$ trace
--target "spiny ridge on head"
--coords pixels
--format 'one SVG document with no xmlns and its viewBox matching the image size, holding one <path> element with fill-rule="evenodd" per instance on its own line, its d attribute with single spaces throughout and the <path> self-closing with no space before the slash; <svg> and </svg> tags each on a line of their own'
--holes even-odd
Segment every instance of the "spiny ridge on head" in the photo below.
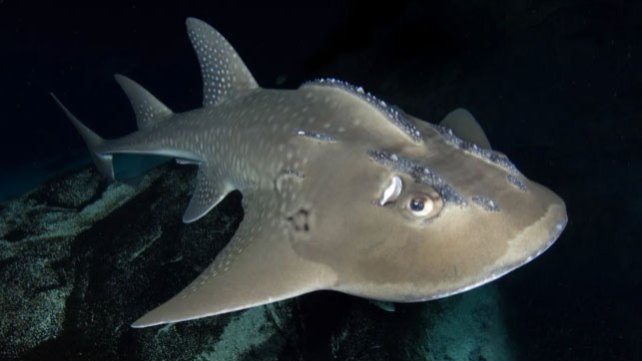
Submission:
<svg viewBox="0 0 642 361">
<path fill-rule="evenodd" d="M 422 136 L 420 130 L 400 111 L 394 106 L 388 104 L 384 101 L 379 99 L 370 93 L 366 92 L 362 87 L 353 85 L 344 81 L 331 78 L 322 78 L 304 83 L 304 85 L 314 85 L 334 87 L 342 89 L 352 94 L 357 96 L 375 107 L 392 123 L 407 135 L 414 143 L 422 143 Z"/>
</svg>

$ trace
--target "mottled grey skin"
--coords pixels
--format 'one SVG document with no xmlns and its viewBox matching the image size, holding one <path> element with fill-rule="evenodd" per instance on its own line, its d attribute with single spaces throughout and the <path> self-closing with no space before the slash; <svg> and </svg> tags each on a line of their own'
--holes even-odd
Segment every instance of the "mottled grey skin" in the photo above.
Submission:
<svg viewBox="0 0 642 361">
<path fill-rule="evenodd" d="M 456 109 L 442 124 L 453 127 L 461 138 L 445 127 L 427 123 L 410 116 L 351 85 L 333 79 L 306 83 L 297 90 L 260 89 L 232 47 L 213 29 L 197 19 L 187 19 L 188 31 L 204 73 L 204 107 L 176 115 L 141 87 L 123 76 L 116 76 L 134 106 L 140 130 L 117 140 L 103 140 L 83 125 L 63 107 L 87 143 L 101 172 L 113 180 L 112 153 L 160 154 L 176 158 L 178 162 L 199 165 L 197 187 L 184 216 L 185 223 L 198 220 L 235 188 L 242 192 L 245 217 L 235 236 L 204 273 L 181 293 L 135 322 L 135 328 L 204 317 L 260 305 L 324 288 L 384 301 L 413 302 L 448 296 L 489 282 L 538 256 L 556 240 L 566 224 L 565 203 L 550 190 L 525 178 L 505 156 L 491 150 L 483 131 L 468 112 Z"/>
</svg>

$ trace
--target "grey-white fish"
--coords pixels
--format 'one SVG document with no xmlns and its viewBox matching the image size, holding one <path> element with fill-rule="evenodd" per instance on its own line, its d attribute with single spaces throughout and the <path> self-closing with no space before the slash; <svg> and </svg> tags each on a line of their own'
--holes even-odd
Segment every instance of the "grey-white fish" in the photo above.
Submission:
<svg viewBox="0 0 642 361">
<path fill-rule="evenodd" d="M 99 171 L 113 181 L 112 155 L 119 153 L 150 154 L 174 157 L 179 163 L 198 164 L 197 185 L 182 219 L 189 224 L 204 216 L 234 189 L 242 192 L 245 217 L 232 240 L 199 277 L 177 295 L 134 322 L 136 328 L 205 317 L 261 305 L 318 290 L 334 290 L 381 301 L 410 302 L 430 300 L 462 292 L 493 280 L 537 257 L 556 240 L 568 222 L 564 202 L 550 190 L 524 177 L 505 155 L 492 150 L 486 136 L 470 113 L 462 109 L 455 110 L 438 126 L 410 116 L 359 88 L 333 78 L 311 81 L 294 90 L 261 89 L 235 51 L 218 32 L 200 20 L 188 18 L 188 34 L 198 56 L 203 76 L 203 107 L 183 113 L 175 113 L 138 84 L 122 75 L 115 76 L 133 104 L 139 130 L 120 139 L 103 140 L 60 104 L 89 147 Z"/>
</svg>

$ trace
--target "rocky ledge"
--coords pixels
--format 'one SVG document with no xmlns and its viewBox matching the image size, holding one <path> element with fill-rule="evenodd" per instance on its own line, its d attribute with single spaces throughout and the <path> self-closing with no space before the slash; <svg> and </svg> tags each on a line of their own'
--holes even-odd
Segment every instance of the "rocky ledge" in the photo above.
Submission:
<svg viewBox="0 0 642 361">
<path fill-rule="evenodd" d="M 444 300 L 419 304 L 397 305 L 395 312 L 387 312 L 365 300 L 333 292 L 318 292 L 286 301 L 220 316 L 144 329 L 132 329 L 128 325 L 144 313 L 177 293 L 201 272 L 230 239 L 242 218 L 239 193 L 233 193 L 204 218 L 190 225 L 181 224 L 181 217 L 192 189 L 195 172 L 193 168 L 164 165 L 148 173 L 133 184 L 106 184 L 93 168 L 80 169 L 51 180 L 25 195 L 0 206 L 0 310 L 0 359 L 57 360 L 474 360 L 512 360 L 511 344 L 506 334 L 499 306 L 498 292 L 493 285 Z"/>
</svg>

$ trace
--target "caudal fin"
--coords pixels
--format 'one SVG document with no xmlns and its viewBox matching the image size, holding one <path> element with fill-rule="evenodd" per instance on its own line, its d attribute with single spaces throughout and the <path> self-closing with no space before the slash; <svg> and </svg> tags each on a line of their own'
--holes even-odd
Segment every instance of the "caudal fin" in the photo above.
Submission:
<svg viewBox="0 0 642 361">
<path fill-rule="evenodd" d="M 52 97 L 65 113 L 82 137 L 89 149 L 91 153 L 92 158 L 100 173 L 111 181 L 115 180 L 112 158 L 111 154 L 104 155 L 99 153 L 97 150 L 100 145 L 105 141 L 90 129 L 80 122 L 80 120 L 71 113 L 57 98 L 52 92 L 51 94 Z"/>
</svg>

